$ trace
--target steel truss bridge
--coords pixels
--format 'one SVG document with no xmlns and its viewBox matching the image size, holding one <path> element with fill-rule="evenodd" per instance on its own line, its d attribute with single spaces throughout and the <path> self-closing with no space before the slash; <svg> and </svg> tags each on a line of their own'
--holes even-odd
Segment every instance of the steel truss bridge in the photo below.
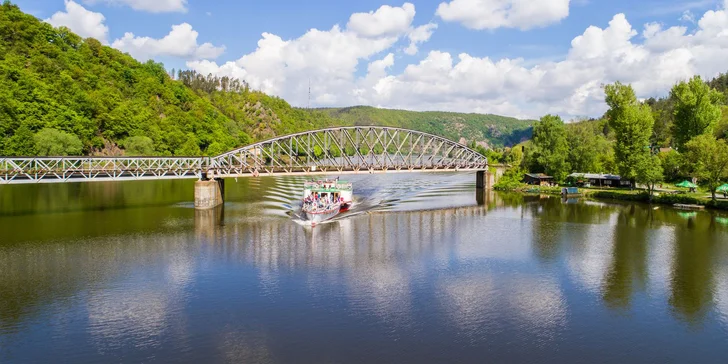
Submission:
<svg viewBox="0 0 728 364">
<path fill-rule="evenodd" d="M 0 157 L 0 184 L 76 182 L 196 178 L 201 179 L 242 177 L 265 175 L 331 174 L 426 171 L 483 171 L 488 164 L 485 156 L 461 144 L 430 134 L 407 129 L 373 126 L 355 126 L 322 129 L 278 137 L 246 146 L 214 157 Z"/>
</svg>

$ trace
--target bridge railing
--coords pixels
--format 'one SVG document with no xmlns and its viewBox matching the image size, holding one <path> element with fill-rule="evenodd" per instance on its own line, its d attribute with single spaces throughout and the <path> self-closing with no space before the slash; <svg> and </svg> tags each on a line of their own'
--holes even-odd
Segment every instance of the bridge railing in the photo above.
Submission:
<svg viewBox="0 0 728 364">
<path fill-rule="evenodd" d="M 354 126 L 323 129 L 273 138 L 231 151 L 215 157 L 0 157 L 0 184 L 84 181 L 105 181 L 186 178 L 255 176 L 259 175 L 361 172 L 389 171 L 480 170 L 487 168 L 488 163 L 486 157 L 468 147 L 435 135 L 405 129 L 373 126 Z"/>
<path fill-rule="evenodd" d="M 207 158 L 193 157 L 62 157 L 0 157 L 0 183 L 33 183 L 82 181 L 91 180 L 98 181 L 189 178 L 200 177 L 207 167 Z"/>
</svg>

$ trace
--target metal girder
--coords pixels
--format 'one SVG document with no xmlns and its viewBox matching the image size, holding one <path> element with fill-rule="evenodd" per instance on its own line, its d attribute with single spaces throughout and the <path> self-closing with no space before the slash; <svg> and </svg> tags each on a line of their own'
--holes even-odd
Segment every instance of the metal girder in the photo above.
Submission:
<svg viewBox="0 0 728 364">
<path fill-rule="evenodd" d="M 134 158 L 130 157 L 108 158 L 80 157 L 0 157 L 0 184 L 90 181 L 139 180 L 157 179 L 200 178 L 206 164 L 205 158 L 193 157 L 172 157 L 168 158 L 154 157 L 148 157 Z"/>
<path fill-rule="evenodd" d="M 354 126 L 329 128 L 282 136 L 253 144 L 213 157 L 0 157 L 0 184 L 63 182 L 133 180 L 217 177 L 243 177 L 247 176 L 334 173 L 381 172 L 390 170 L 407 171 L 480 170 L 488 166 L 486 157 L 465 146 L 438 136 L 407 129 L 375 126 Z"/>
</svg>

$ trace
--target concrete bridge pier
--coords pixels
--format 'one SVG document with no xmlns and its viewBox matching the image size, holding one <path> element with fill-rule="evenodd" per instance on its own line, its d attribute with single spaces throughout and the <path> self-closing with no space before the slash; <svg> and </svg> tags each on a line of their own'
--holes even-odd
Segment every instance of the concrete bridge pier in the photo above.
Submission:
<svg viewBox="0 0 728 364">
<path fill-rule="evenodd" d="M 219 178 L 208 180 L 199 180 L 195 182 L 194 193 L 195 205 L 195 209 L 202 210 L 214 208 L 224 203 L 224 179 Z"/>
<path fill-rule="evenodd" d="M 480 190 L 480 189 L 491 190 L 495 182 L 495 176 L 491 172 L 484 170 L 476 171 L 476 188 Z"/>
</svg>

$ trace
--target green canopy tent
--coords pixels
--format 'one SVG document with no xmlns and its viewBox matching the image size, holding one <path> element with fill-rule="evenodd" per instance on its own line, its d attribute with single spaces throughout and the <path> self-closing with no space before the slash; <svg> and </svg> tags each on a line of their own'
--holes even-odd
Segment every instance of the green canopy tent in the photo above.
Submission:
<svg viewBox="0 0 728 364">
<path fill-rule="evenodd" d="M 678 187 L 689 188 L 697 188 L 698 186 L 686 180 L 675 185 Z"/>
<path fill-rule="evenodd" d="M 676 213 L 681 217 L 685 218 L 690 219 L 688 218 L 696 217 L 698 213 L 694 212 L 690 212 L 680 211 Z"/>
<path fill-rule="evenodd" d="M 716 192 L 721 192 L 728 193 L 728 184 L 724 184 L 716 189 Z"/>
</svg>

